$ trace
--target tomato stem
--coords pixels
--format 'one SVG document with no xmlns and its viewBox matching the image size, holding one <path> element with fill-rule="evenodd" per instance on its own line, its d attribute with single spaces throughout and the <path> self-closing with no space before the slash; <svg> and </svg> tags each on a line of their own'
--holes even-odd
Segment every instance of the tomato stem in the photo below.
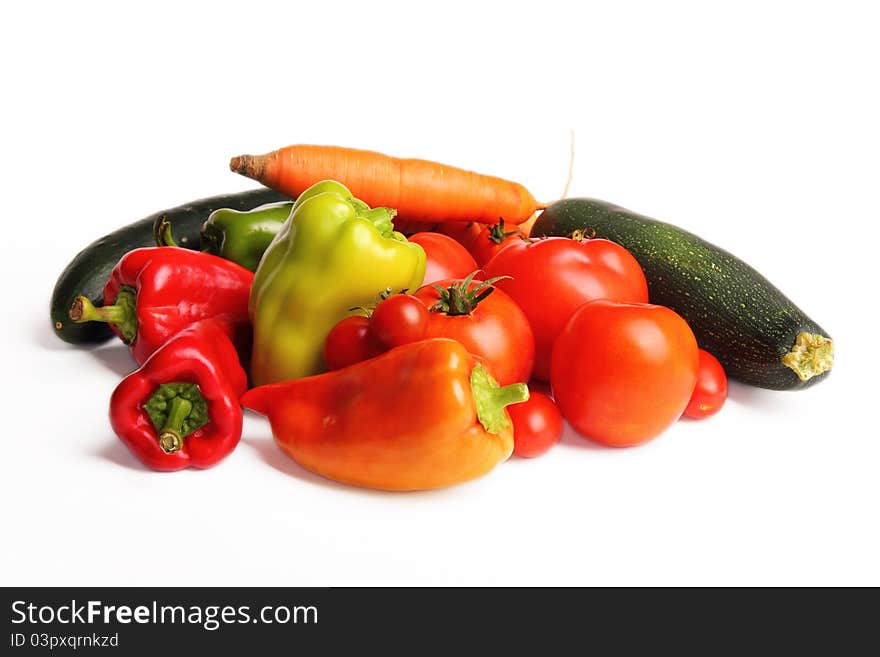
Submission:
<svg viewBox="0 0 880 657">
<path fill-rule="evenodd" d="M 503 276 L 494 277 L 478 284 L 473 289 L 469 289 L 470 285 L 479 270 L 471 273 L 461 282 L 454 283 L 445 289 L 438 285 L 432 286 L 439 292 L 439 298 L 430 308 L 430 312 L 441 312 L 451 316 L 468 315 L 476 309 L 480 302 L 490 295 L 495 289 L 492 285 L 499 280 L 511 277 Z"/>
<path fill-rule="evenodd" d="M 520 232 L 518 228 L 514 230 L 505 232 L 504 227 L 504 219 L 499 217 L 499 223 L 490 227 L 488 236 L 489 240 L 496 244 L 500 244 L 507 238 Z"/>
<path fill-rule="evenodd" d="M 594 239 L 596 236 L 596 230 L 589 226 L 582 229 L 578 229 L 573 231 L 569 237 L 576 242 L 580 242 L 586 240 Z"/>
</svg>

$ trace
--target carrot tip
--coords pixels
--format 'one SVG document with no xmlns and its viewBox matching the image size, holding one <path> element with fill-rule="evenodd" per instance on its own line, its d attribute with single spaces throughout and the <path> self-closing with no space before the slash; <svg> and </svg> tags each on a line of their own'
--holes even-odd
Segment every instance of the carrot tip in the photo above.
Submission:
<svg viewBox="0 0 880 657">
<path fill-rule="evenodd" d="M 250 155 L 242 155 L 234 157 L 230 160 L 230 169 L 235 172 L 253 179 L 259 180 L 263 172 L 257 157 Z"/>
</svg>

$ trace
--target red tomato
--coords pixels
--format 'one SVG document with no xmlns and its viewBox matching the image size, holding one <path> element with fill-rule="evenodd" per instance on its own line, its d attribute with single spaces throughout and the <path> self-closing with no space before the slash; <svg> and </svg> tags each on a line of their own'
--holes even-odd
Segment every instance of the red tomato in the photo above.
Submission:
<svg viewBox="0 0 880 657">
<path fill-rule="evenodd" d="M 502 218 L 497 225 L 483 227 L 469 250 L 478 265 L 482 267 L 503 248 L 507 246 L 515 240 L 520 240 L 521 233 L 517 225 L 505 225 Z"/>
<path fill-rule="evenodd" d="M 469 251 L 474 242 L 481 232 L 483 225 L 476 222 L 446 222 L 440 224 L 435 228 L 435 232 L 451 237 Z"/>
<path fill-rule="evenodd" d="M 717 413 L 724 404 L 727 394 L 727 379 L 723 368 L 716 358 L 704 350 L 699 349 L 699 367 L 696 386 L 692 394 L 690 401 L 684 411 L 684 415 L 693 419 L 701 419 L 706 418 Z"/>
<path fill-rule="evenodd" d="M 381 351 L 372 338 L 370 331 L 370 321 L 367 317 L 356 315 L 345 318 L 336 324 L 328 334 L 325 344 L 323 353 L 325 366 L 330 370 L 339 369 L 358 362 L 377 356 Z"/>
<path fill-rule="evenodd" d="M 581 435 L 610 446 L 629 446 L 641 444 L 658 435 L 679 418 L 687 405 L 696 384 L 699 360 L 697 343 L 691 329 L 681 317 L 666 307 L 644 304 L 622 304 L 601 300 L 584 304 L 573 314 L 560 335 L 553 350 L 551 376 L 552 392 L 563 415 Z"/>
<path fill-rule="evenodd" d="M 420 340 L 424 338 L 429 321 L 429 312 L 421 301 L 416 296 L 405 294 L 395 294 L 381 301 L 372 313 L 369 324 L 372 335 L 378 344 L 386 349 Z"/>
<path fill-rule="evenodd" d="M 450 237 L 437 233 L 422 232 L 415 234 L 408 238 L 410 242 L 418 244 L 425 250 L 427 258 L 427 265 L 423 282 L 427 284 L 446 279 L 463 278 L 477 270 L 478 266 L 469 252 L 460 244 Z"/>
<path fill-rule="evenodd" d="M 621 246 L 607 240 L 597 239 L 577 241 L 561 237 L 552 237 L 530 241 L 519 240 L 506 247 L 484 266 L 486 278 L 506 275 L 513 278 L 498 281 L 496 286 L 509 294 L 524 311 L 532 327 L 536 347 L 534 377 L 544 381 L 549 380 L 551 356 L 554 342 L 576 309 L 586 302 L 598 299 L 606 299 L 626 303 L 643 303 L 648 301 L 647 283 L 640 266 L 633 256 Z"/>
<path fill-rule="evenodd" d="M 462 314 L 453 314 L 458 311 L 451 307 L 448 311 L 432 309 L 425 338 L 444 337 L 454 339 L 461 343 L 473 354 L 482 358 L 494 378 L 502 385 L 529 381 L 534 359 L 534 339 L 528 322 L 522 311 L 510 297 L 497 288 L 480 301 L 472 299 L 480 294 L 480 281 L 472 281 L 466 286 L 463 280 L 444 280 L 433 284 L 444 288 L 447 295 L 454 286 L 458 286 L 456 294 L 464 306 Z M 433 285 L 426 285 L 415 294 L 427 308 L 433 308 L 443 298 Z"/>
<path fill-rule="evenodd" d="M 507 409 L 513 423 L 514 433 L 514 454 L 523 457 L 533 457 L 541 455 L 558 442 L 563 428 L 561 414 L 557 406 L 552 399 L 542 393 L 532 392 L 528 401 L 508 406 Z"/>
</svg>

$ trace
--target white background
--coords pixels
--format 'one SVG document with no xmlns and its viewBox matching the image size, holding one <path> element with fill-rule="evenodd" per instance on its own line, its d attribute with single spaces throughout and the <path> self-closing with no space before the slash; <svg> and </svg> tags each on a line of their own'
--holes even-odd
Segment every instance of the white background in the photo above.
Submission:
<svg viewBox="0 0 880 657">
<path fill-rule="evenodd" d="M 880 584 L 878 511 L 880 448 L 876 426 L 878 193 L 880 151 L 877 18 L 866 3 L 608 3 L 603 7 L 546 1 L 528 4 L 422 3 L 193 3 L 6 3 L 0 23 L 2 174 L 2 420 L 0 582 L 6 585 L 681 584 Z M 571 434 L 543 458 L 508 461 L 480 481 L 438 492 L 390 495 L 340 486 L 305 472 L 276 449 L 265 420 L 249 414 L 238 451 L 214 470 L 159 474 L 144 470 L 113 435 L 106 418 L 109 394 L 132 363 L 120 342 L 91 351 L 71 347 L 52 337 L 46 308 L 55 279 L 70 258 L 92 239 L 166 206 L 254 186 L 227 170 L 229 156 L 297 143 L 331 143 L 433 159 L 521 181 L 542 201 L 560 196 L 568 168 L 570 128 L 576 131 L 576 158 L 571 195 L 593 195 L 686 227 L 740 255 L 768 276 L 832 334 L 838 344 L 835 371 L 827 382 L 801 393 L 776 393 L 734 386 L 724 411 L 708 422 L 682 422 L 645 447 L 624 450 L 598 448 Z"/>
</svg>

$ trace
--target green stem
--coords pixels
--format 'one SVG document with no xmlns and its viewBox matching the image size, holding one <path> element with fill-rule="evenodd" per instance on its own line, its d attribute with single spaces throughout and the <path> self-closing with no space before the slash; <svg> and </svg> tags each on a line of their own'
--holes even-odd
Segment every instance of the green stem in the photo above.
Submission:
<svg viewBox="0 0 880 657">
<path fill-rule="evenodd" d="M 478 419 L 487 432 L 497 435 L 510 427 L 510 419 L 504 411 L 506 406 L 527 401 L 529 397 L 528 386 L 524 383 L 511 384 L 501 387 L 484 366 L 478 363 L 473 369 L 470 376 L 471 388 L 477 411 Z"/>
<path fill-rule="evenodd" d="M 390 238 L 394 232 L 393 221 L 397 211 L 391 208 L 379 207 L 370 209 L 369 206 L 358 199 L 352 199 L 354 203 L 357 216 L 366 219 L 372 223 L 383 237 Z"/>
<path fill-rule="evenodd" d="M 188 400 L 180 396 L 174 396 L 169 403 L 167 417 L 164 424 L 160 430 L 158 439 L 161 448 L 167 454 L 171 454 L 180 450 L 183 445 L 183 435 L 184 430 L 183 425 L 188 418 L 193 408 L 193 404 Z"/>
<path fill-rule="evenodd" d="M 594 239 L 596 236 L 596 230 L 591 227 L 586 227 L 582 229 L 577 229 L 572 232 L 569 239 L 579 242 L 586 240 Z"/>
<path fill-rule="evenodd" d="M 171 246 L 176 247 L 178 245 L 173 238 L 172 231 L 172 225 L 167 216 L 162 216 L 154 225 L 154 239 L 158 247 L 159 246 Z"/>
<path fill-rule="evenodd" d="M 100 307 L 95 307 L 88 298 L 83 296 L 76 297 L 69 311 L 69 316 L 76 324 L 91 321 L 107 322 L 116 326 L 127 343 L 133 342 L 137 334 L 138 326 L 136 307 L 136 294 L 134 290 L 124 286 L 119 292 L 113 304 Z"/>
<path fill-rule="evenodd" d="M 159 444 L 165 453 L 170 454 L 180 450 L 183 445 L 183 439 L 209 422 L 207 404 L 197 384 L 186 382 L 161 383 L 143 406 L 157 432 Z"/>
<path fill-rule="evenodd" d="M 71 319 L 78 323 L 82 323 L 90 321 L 98 321 L 110 323 L 119 323 L 125 320 L 126 314 L 125 307 L 120 305 L 113 305 L 98 307 L 94 306 L 90 300 L 83 296 L 77 296 L 69 313 Z"/>
<path fill-rule="evenodd" d="M 479 283 L 471 290 L 470 285 L 479 270 L 471 273 L 460 282 L 454 283 L 445 289 L 438 285 L 432 285 L 438 291 L 438 299 L 430 308 L 430 312 L 441 312 L 451 316 L 469 315 L 476 309 L 479 303 L 494 291 L 493 284 L 500 280 L 510 278 L 509 276 L 498 276 Z"/>
<path fill-rule="evenodd" d="M 519 230 L 507 231 L 504 230 L 504 219 L 499 217 L 499 223 L 492 226 L 489 230 L 489 239 L 496 244 L 501 244 L 506 238 L 519 232 Z"/>
<path fill-rule="evenodd" d="M 527 384 L 523 383 L 516 383 L 493 389 L 490 394 L 493 403 L 503 408 L 509 405 L 525 402 L 529 399 L 529 393 Z"/>
</svg>

